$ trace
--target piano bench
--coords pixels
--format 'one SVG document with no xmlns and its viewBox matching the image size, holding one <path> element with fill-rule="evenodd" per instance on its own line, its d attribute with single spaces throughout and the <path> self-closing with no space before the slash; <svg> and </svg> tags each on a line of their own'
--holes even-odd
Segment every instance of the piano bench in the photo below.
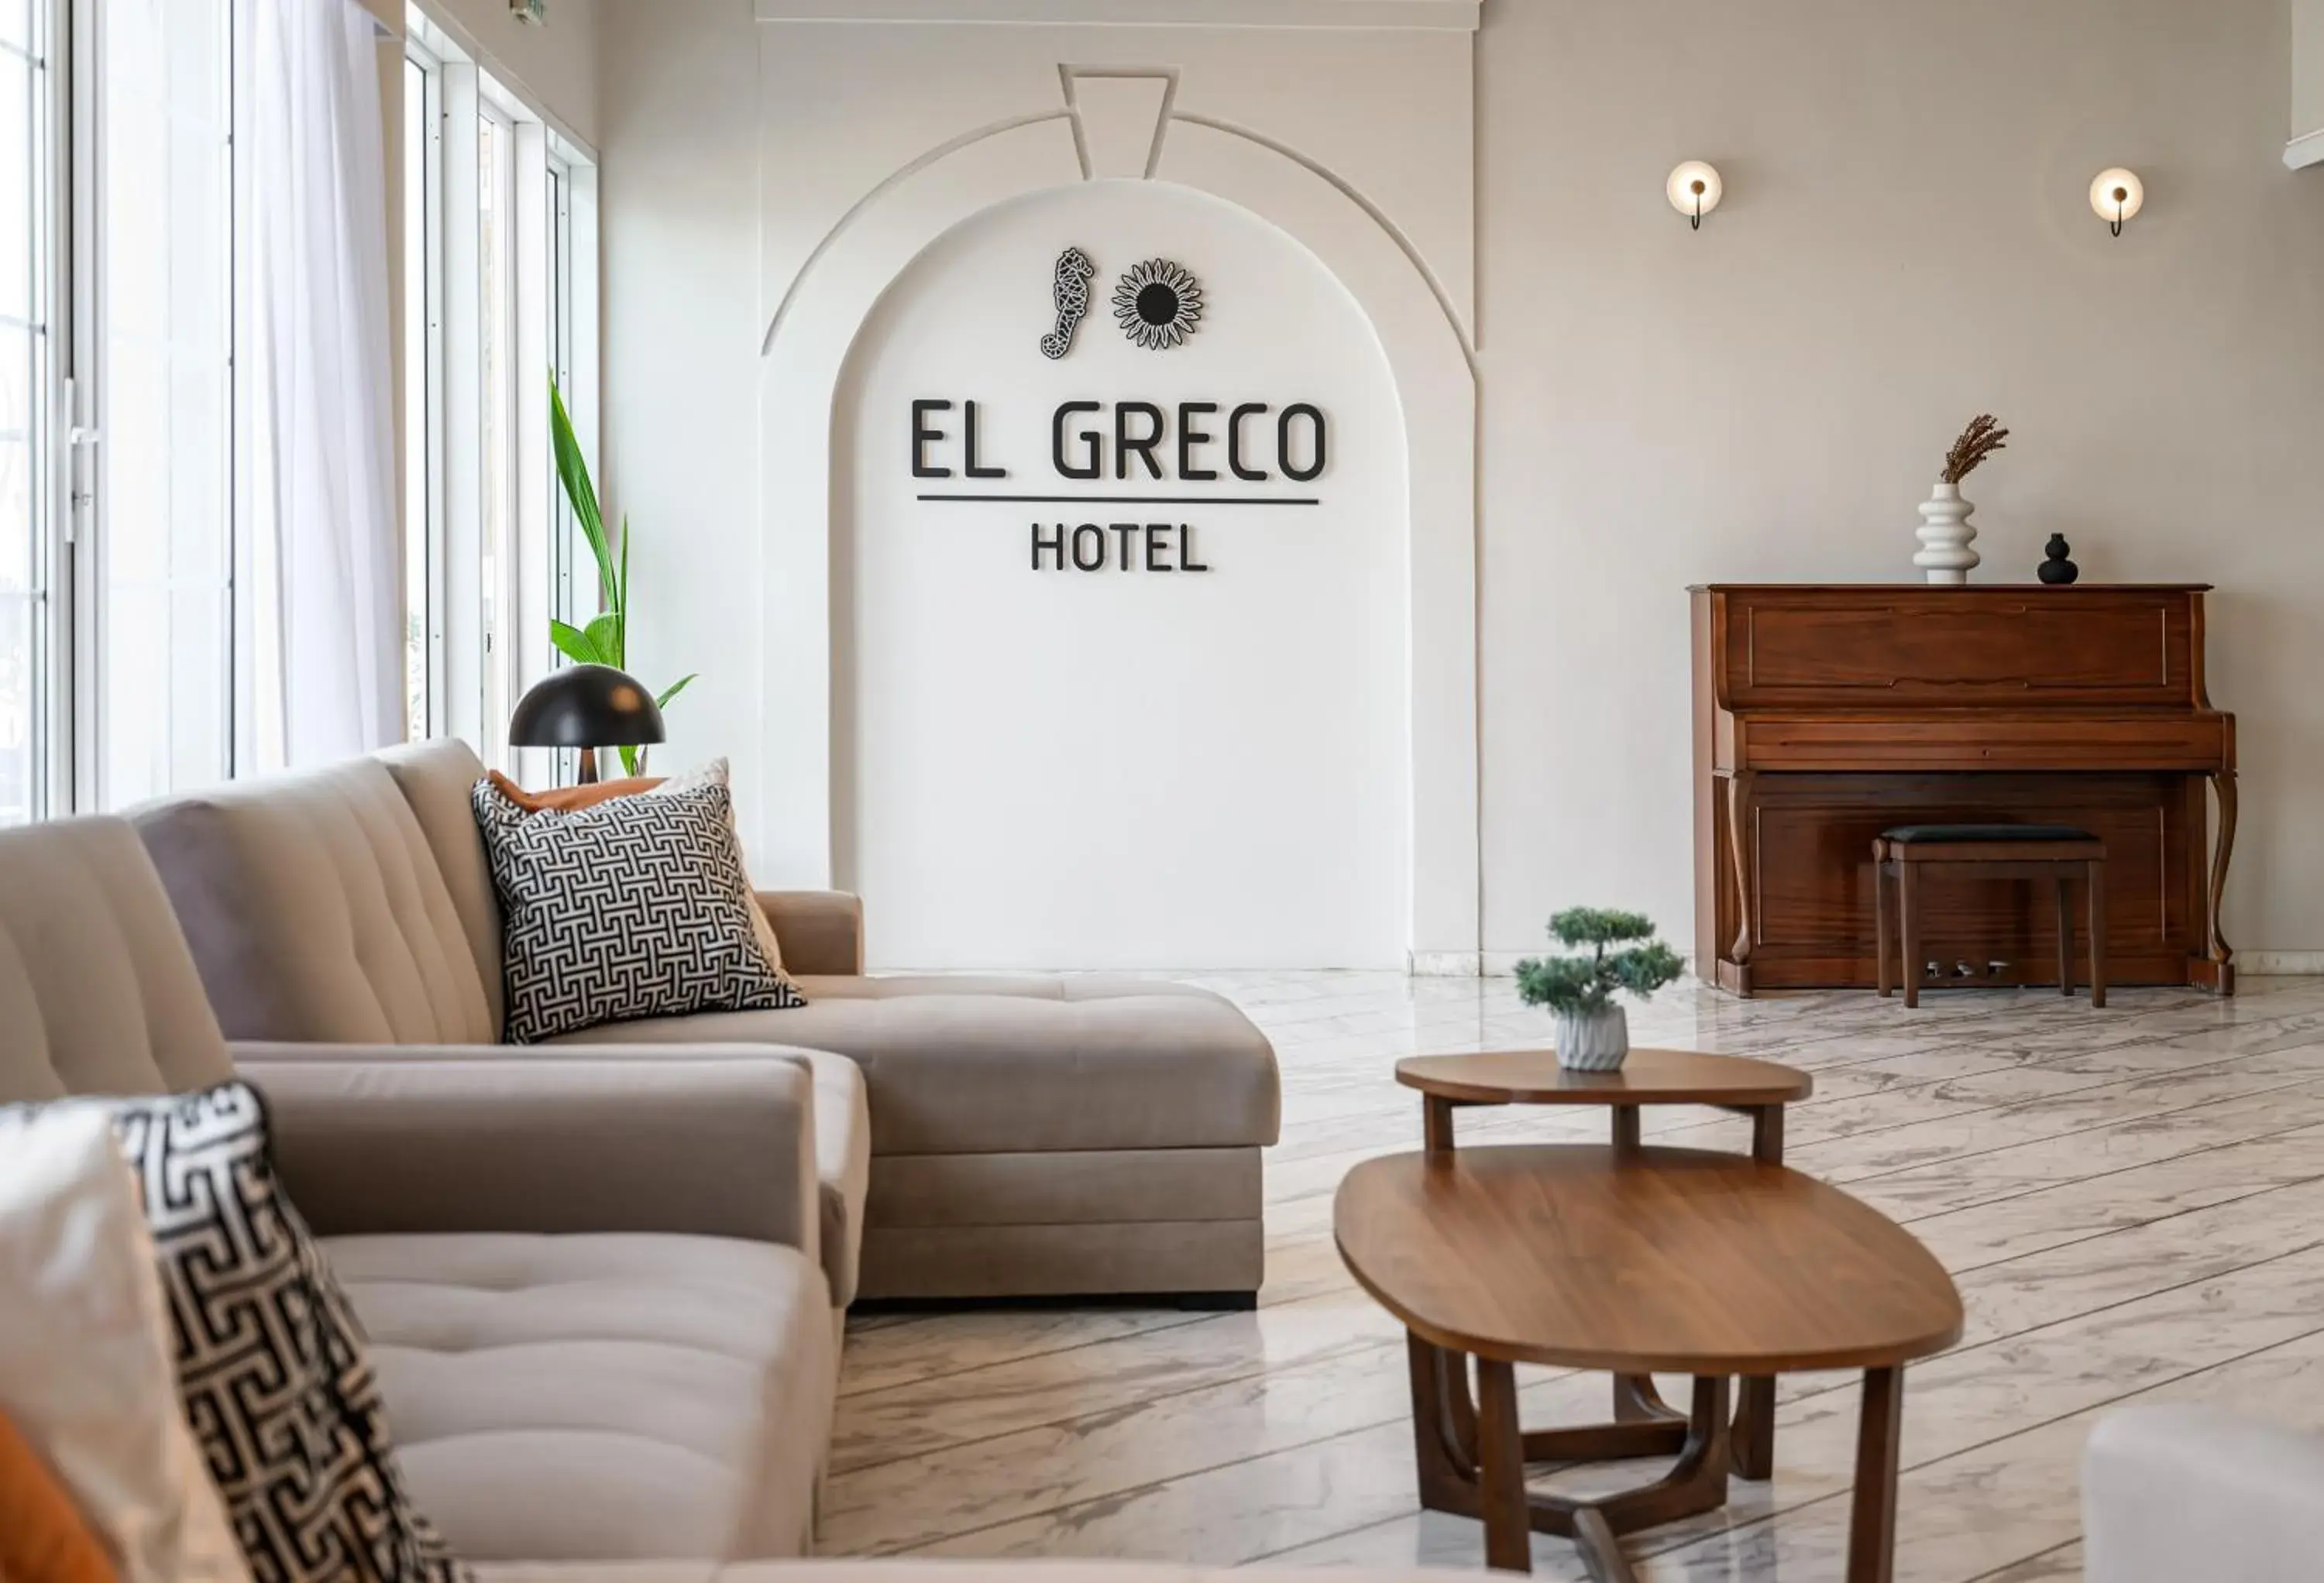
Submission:
<svg viewBox="0 0 2324 1583">
<path fill-rule="evenodd" d="M 1916 1008 L 1923 971 L 1920 963 L 1919 874 L 1939 867 L 1983 878 L 2050 879 L 2055 889 L 2061 994 L 2070 996 L 2074 990 L 2072 915 L 2069 906 L 2069 884 L 2078 876 L 2085 882 L 2091 1005 L 2099 1008 L 2106 1005 L 2105 894 L 2105 843 L 2088 831 L 2054 824 L 1906 824 L 1888 830 L 1873 842 L 1878 994 L 1886 998 L 1892 993 L 1889 882 L 1893 876 L 1897 890 L 1896 925 L 1904 1003 Z"/>
</svg>

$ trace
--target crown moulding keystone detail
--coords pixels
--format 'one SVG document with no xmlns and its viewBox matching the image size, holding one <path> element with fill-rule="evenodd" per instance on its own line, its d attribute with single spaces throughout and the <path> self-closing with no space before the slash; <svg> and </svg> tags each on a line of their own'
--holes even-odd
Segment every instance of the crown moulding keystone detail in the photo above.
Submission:
<svg viewBox="0 0 2324 1583">
<path fill-rule="evenodd" d="M 1480 25 L 1482 0 L 753 0 L 756 19 L 761 23 L 964 23 L 1114 26 L 1242 27 L 1417 30 L 1474 32 Z"/>
</svg>

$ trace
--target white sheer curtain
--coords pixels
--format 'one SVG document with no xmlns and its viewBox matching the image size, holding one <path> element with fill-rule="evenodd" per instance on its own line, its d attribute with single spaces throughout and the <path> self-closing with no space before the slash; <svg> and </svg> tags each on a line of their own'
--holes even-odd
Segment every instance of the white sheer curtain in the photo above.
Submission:
<svg viewBox="0 0 2324 1583">
<path fill-rule="evenodd" d="M 252 0 L 254 32 L 248 130 L 252 336 L 245 365 L 248 422 L 257 754 L 263 766 L 314 764 L 365 751 L 404 737 L 400 553 L 393 467 L 393 349 L 391 343 L 384 136 L 376 25 L 359 0 Z"/>
</svg>

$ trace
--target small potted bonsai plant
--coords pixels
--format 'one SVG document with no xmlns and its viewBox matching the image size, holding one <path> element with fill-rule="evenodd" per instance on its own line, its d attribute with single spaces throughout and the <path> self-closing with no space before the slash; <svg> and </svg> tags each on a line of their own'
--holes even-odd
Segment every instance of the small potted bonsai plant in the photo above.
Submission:
<svg viewBox="0 0 2324 1583">
<path fill-rule="evenodd" d="M 1623 990 L 1643 1000 L 1683 974 L 1683 959 L 1656 938 L 1655 924 L 1643 915 L 1609 909 L 1572 908 L 1553 916 L 1548 931 L 1562 946 L 1589 953 L 1525 960 L 1517 968 L 1520 997 L 1528 1005 L 1547 1006 L 1554 1015 L 1554 1045 L 1562 1066 L 1581 1071 L 1614 1071 L 1621 1066 L 1629 1048 L 1626 1010 L 1613 997 Z"/>
</svg>

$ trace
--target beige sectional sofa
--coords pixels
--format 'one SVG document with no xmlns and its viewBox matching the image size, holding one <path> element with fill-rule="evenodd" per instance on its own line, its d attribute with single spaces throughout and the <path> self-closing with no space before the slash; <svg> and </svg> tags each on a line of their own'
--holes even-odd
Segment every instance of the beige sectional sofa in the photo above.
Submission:
<svg viewBox="0 0 2324 1583">
<path fill-rule="evenodd" d="M 1274 1055 L 1263 1035 L 1224 999 L 1183 987 L 1119 979 L 863 976 L 861 916 L 853 898 L 828 892 L 761 894 L 807 1008 L 653 1019 L 600 1027 L 523 1052 L 525 1063 L 611 1045 L 729 1059 L 777 1049 L 812 1073 L 820 1255 L 835 1299 L 1155 1293 L 1230 1306 L 1251 1302 L 1263 1277 L 1259 1149 L 1276 1140 L 1279 1100 Z M 416 1046 L 496 1046 L 503 1022 L 499 913 L 468 795 L 483 767 L 465 744 L 449 741 L 159 804 L 133 815 L 185 928 L 211 1001 L 230 1040 L 348 1045 L 389 1063 Z"/>
<path fill-rule="evenodd" d="M 477 1560 L 738 1560 L 805 1554 L 835 1389 L 837 1353 L 829 1289 L 819 1264 L 812 1083 L 798 1063 L 769 1057 L 691 1057 L 613 1047 L 548 1053 L 523 1063 L 438 1051 L 374 1059 L 363 1051 L 281 1046 L 245 1055 L 239 1068 L 268 1098 L 280 1172 L 370 1333 L 389 1413 L 416 1497 L 461 1552 Z M 154 868 L 128 824 L 95 818 L 0 832 L 0 1102 L 194 1090 L 237 1074 Z"/>
<path fill-rule="evenodd" d="M 241 1074 L 267 1095 L 278 1171 L 348 1292 L 371 1339 L 389 1417 L 415 1498 L 487 1583 L 1225 1583 L 1225 1574 L 1169 1566 L 807 1561 L 814 1494 L 829 1433 L 837 1357 L 820 1246 L 828 1180 L 813 1120 L 819 1076 L 791 1057 L 609 1045 L 527 1053 L 279 1044 L 229 1050 L 152 862 L 128 823 L 101 817 L 0 831 L 0 1103 L 194 1090 Z M 382 940 L 347 916 L 315 928 L 355 932 L 377 971 Z"/>
</svg>

